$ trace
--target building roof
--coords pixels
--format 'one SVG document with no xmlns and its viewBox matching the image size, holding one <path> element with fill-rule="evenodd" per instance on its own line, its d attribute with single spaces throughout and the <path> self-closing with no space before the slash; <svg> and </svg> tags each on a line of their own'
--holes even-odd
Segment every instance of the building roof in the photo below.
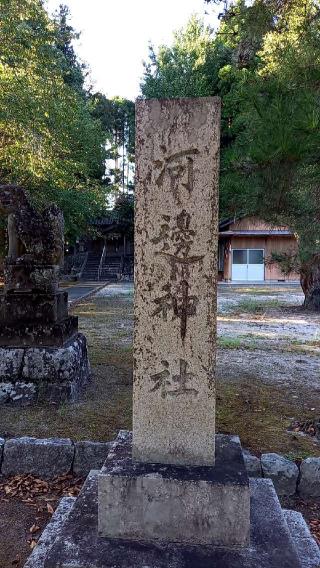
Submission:
<svg viewBox="0 0 320 568">
<path fill-rule="evenodd" d="M 238 216 L 236 217 L 235 217 L 224 219 L 219 222 L 219 229 L 223 229 L 223 228 L 228 226 L 238 220 L 244 216 Z"/>
<path fill-rule="evenodd" d="M 234 236 L 262 236 L 260 237 L 267 236 L 282 236 L 289 237 L 294 234 L 289 230 L 285 230 L 275 229 L 273 230 L 245 230 L 223 231 L 219 231 L 219 236 L 225 237 Z"/>
</svg>

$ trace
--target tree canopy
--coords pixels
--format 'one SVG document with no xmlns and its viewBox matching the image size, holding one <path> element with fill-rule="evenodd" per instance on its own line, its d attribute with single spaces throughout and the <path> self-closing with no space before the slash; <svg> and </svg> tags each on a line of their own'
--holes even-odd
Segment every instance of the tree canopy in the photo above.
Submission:
<svg viewBox="0 0 320 568">
<path fill-rule="evenodd" d="M 68 9 L 62 6 L 54 19 L 49 17 L 40 0 L 20 0 L 13 2 L 0 0 L 0 182 L 24 185 L 39 206 L 52 200 L 63 208 L 69 237 L 76 236 L 86 225 L 89 220 L 98 213 L 105 204 L 104 175 L 105 146 L 106 134 L 99 119 L 94 117 L 92 95 L 84 86 L 85 68 L 77 59 L 71 44 L 76 34 L 68 23 Z"/>
<path fill-rule="evenodd" d="M 135 148 L 135 106 L 133 101 L 119 97 L 109 99 L 103 94 L 97 93 L 93 95 L 94 116 L 100 120 L 107 136 L 108 146 L 106 156 L 111 163 L 106 173 L 106 182 L 109 188 L 116 194 L 120 192 L 127 192 L 133 189 L 133 171 Z"/>
<path fill-rule="evenodd" d="M 294 260 L 304 280 L 311 282 L 320 309 L 320 180 L 319 157 L 320 148 L 319 129 L 320 107 L 320 8 L 317 0 L 255 0 L 248 5 L 244 0 L 237 0 L 228 4 L 223 1 L 218 30 L 214 33 L 193 17 L 185 29 L 176 34 L 172 46 L 162 46 L 156 54 L 152 49 L 141 87 L 144 97 L 165 97 L 218 95 L 222 97 L 221 181 L 221 217 L 248 213 L 257 215 L 277 225 L 288 225 L 296 235 L 299 243 L 299 255 Z"/>
</svg>

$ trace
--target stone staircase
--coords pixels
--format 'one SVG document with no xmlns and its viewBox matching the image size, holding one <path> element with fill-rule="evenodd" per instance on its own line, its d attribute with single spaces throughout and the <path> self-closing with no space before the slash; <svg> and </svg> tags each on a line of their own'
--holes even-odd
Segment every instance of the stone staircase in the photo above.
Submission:
<svg viewBox="0 0 320 568">
<path fill-rule="evenodd" d="M 104 280 L 117 280 L 118 276 L 121 272 L 121 258 L 120 256 L 118 257 L 107 257 L 105 258 L 101 273 L 101 279 Z"/>
<path fill-rule="evenodd" d="M 90 252 L 88 256 L 87 262 L 85 266 L 84 270 L 82 274 L 82 279 L 85 280 L 91 280 L 96 281 L 99 279 L 98 276 L 99 267 L 101 255 L 100 254 L 92 253 Z"/>
</svg>

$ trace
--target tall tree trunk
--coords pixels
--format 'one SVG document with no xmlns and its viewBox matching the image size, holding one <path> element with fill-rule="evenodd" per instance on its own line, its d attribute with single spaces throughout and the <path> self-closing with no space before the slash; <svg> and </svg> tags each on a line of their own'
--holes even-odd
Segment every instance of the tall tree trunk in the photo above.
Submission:
<svg viewBox="0 0 320 568">
<path fill-rule="evenodd" d="M 315 310 L 320 311 L 320 253 L 313 255 L 312 259 L 302 265 L 300 271 L 300 278 L 301 286 L 305 295 L 304 307 Z"/>
</svg>

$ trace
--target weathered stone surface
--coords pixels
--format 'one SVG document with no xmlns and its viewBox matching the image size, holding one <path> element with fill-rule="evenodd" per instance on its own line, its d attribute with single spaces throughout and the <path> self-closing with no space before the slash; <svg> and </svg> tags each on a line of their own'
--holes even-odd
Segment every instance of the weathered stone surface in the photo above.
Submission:
<svg viewBox="0 0 320 568">
<path fill-rule="evenodd" d="M 30 437 L 24 437 L 22 438 L 15 438 L 7 440 L 4 447 L 2 470 L 2 475 L 30 474 L 46 478 L 53 478 L 57 476 L 69 473 L 71 469 L 74 457 L 74 445 L 70 439 L 38 439 Z"/>
<path fill-rule="evenodd" d="M 216 440 L 216 458 L 214 467 L 165 465 L 136 462 L 132 460 L 131 437 L 128 432 L 126 438 L 123 433 L 113 446 L 99 478 L 99 534 L 104 537 L 151 541 L 163 540 L 167 542 L 174 542 L 198 544 L 213 544 L 227 546 L 243 546 L 249 543 L 250 521 L 250 499 L 248 478 L 245 468 L 239 438 L 219 435 Z"/>
<path fill-rule="evenodd" d="M 45 568 L 45 560 L 48 552 L 57 538 L 63 536 L 63 528 L 67 518 L 71 511 L 75 501 L 75 498 L 71 497 L 62 498 L 49 523 L 42 533 L 36 547 L 27 561 L 24 566 L 24 568 Z"/>
<path fill-rule="evenodd" d="M 98 473 L 91 472 L 60 534 L 46 557 L 45 568 L 108 568 L 196 568 L 302 568 L 295 546 L 294 541 L 291 537 L 278 500 L 270 480 L 258 479 L 250 479 L 251 499 L 251 528 L 250 547 L 224 547 L 179 545 L 161 542 L 153 545 L 149 543 L 97 538 L 97 481 Z"/>
<path fill-rule="evenodd" d="M 244 464 L 245 462 L 246 469 L 249 477 L 261 477 L 262 475 L 261 463 L 259 458 L 253 455 L 247 450 L 243 450 Z"/>
<path fill-rule="evenodd" d="M 5 441 L 3 438 L 0 438 L 0 473 L 1 471 L 1 467 L 3 455 L 3 453 Z"/>
<path fill-rule="evenodd" d="M 23 349 L 13 348 L 0 348 L 0 404 L 28 405 L 34 402 L 51 402 L 58 403 L 76 400 L 85 386 L 90 380 L 90 367 L 88 358 L 86 338 L 82 334 L 78 334 L 61 348 L 27 348 Z"/>
<path fill-rule="evenodd" d="M 301 475 L 299 484 L 298 489 L 300 495 L 304 497 L 320 497 L 320 458 L 314 457 L 303 460 L 300 466 L 300 471 Z"/>
<path fill-rule="evenodd" d="M 25 323 L 18 322 L 14 324 L 6 324 L 0 325 L 0 346 L 7 347 L 25 347 L 30 346 L 57 347 L 61 347 L 72 338 L 75 337 L 78 331 L 78 318 L 75 316 L 69 316 L 60 322 L 34 323 L 35 322 Z"/>
<path fill-rule="evenodd" d="M 308 527 L 301 513 L 291 510 L 284 510 L 283 512 L 291 535 L 294 541 L 301 563 L 301 568 L 320 568 L 320 549 L 316 542 L 312 536 Z"/>
<path fill-rule="evenodd" d="M 0 185 L 0 212 L 8 217 L 9 251 L 4 263 L 4 293 L 0 297 L 0 347 L 45 346 L 61 346 L 78 332 L 78 320 L 73 316 L 68 317 L 68 292 L 58 291 L 58 284 L 60 265 L 63 261 L 64 243 L 64 223 L 62 213 L 55 205 L 51 205 L 40 214 L 31 204 L 26 193 L 21 187 Z"/>
<path fill-rule="evenodd" d="M 57 206 L 53 204 L 48 206 L 41 214 L 31 205 L 26 192 L 22 187 L 11 185 L 0 185 L 0 212 L 8 217 L 8 230 L 9 242 L 8 261 L 12 265 L 16 262 L 19 264 L 24 263 L 35 266 L 40 265 L 58 266 L 62 264 L 64 249 L 64 222 L 62 213 Z M 10 283 L 6 279 L 6 285 L 7 289 L 11 288 Z"/>
<path fill-rule="evenodd" d="M 2 348 L 0 351 L 0 381 L 3 382 L 9 381 L 13 382 L 19 380 L 21 377 L 22 365 L 23 361 L 24 349 L 9 349 Z"/>
<path fill-rule="evenodd" d="M 77 377 L 84 373 L 88 375 L 88 370 L 86 367 L 88 364 L 86 339 L 82 334 L 78 334 L 76 339 L 72 340 L 61 348 L 53 349 L 30 348 L 25 350 L 25 354 L 23 362 L 22 376 L 26 381 L 35 383 L 47 381 L 54 382 L 72 381 Z"/>
<path fill-rule="evenodd" d="M 136 215 L 135 228 L 135 319 L 134 358 L 133 454 L 136 460 L 186 465 L 212 465 L 214 461 L 213 441 L 215 430 L 215 391 L 214 367 L 215 357 L 217 224 L 218 202 L 220 100 L 213 98 L 158 100 L 138 101 L 136 109 L 137 119 L 136 145 L 137 149 Z"/>
<path fill-rule="evenodd" d="M 0 319 L 8 325 L 18 322 L 24 323 L 29 322 L 44 322 L 44 323 L 60 321 L 68 317 L 68 293 L 61 291 L 54 294 L 42 294 L 33 292 L 29 293 L 20 292 L 7 294 L 0 296 Z"/>
<path fill-rule="evenodd" d="M 26 383 L 22 381 L 17 381 L 15 382 L 0 382 L 0 404 L 11 404 L 19 406 L 25 406 L 37 401 L 38 397 L 38 390 L 37 386 L 33 383 Z M 0 350 L 0 357 L 1 355 L 1 348 Z"/>
<path fill-rule="evenodd" d="M 20 259 L 16 259 L 15 261 L 7 260 L 5 262 L 4 269 L 5 285 L 4 289 L 5 293 L 14 293 L 19 292 L 30 293 L 35 292 L 51 294 L 56 292 L 58 288 L 59 278 L 59 266 L 43 265 L 35 265 L 27 261 Z"/>
<path fill-rule="evenodd" d="M 106 460 L 110 448 L 111 442 L 106 442 L 79 441 L 75 443 L 75 457 L 73 466 L 73 470 L 76 475 L 87 476 L 91 469 L 100 469 Z"/>
<path fill-rule="evenodd" d="M 4 294 L 0 294 L 0 403 L 21 404 L 29 404 L 35 401 L 42 401 L 58 403 L 67 400 L 75 400 L 81 388 L 88 382 L 90 374 L 85 336 L 78 334 L 78 317 L 68 315 L 68 295 L 66 291 L 58 291 L 58 283 L 60 267 L 63 263 L 64 241 L 64 222 L 62 212 L 54 205 L 50 205 L 41 214 L 32 206 L 26 192 L 20 187 L 12 185 L 0 185 L 0 212 L 8 217 L 9 256 L 4 261 Z"/>
<path fill-rule="evenodd" d="M 271 479 L 273 482 L 278 495 L 288 496 L 292 495 L 296 492 L 299 470 L 296 464 L 280 455 L 273 453 L 269 453 L 261 455 L 261 463 L 263 476 Z"/>
</svg>

